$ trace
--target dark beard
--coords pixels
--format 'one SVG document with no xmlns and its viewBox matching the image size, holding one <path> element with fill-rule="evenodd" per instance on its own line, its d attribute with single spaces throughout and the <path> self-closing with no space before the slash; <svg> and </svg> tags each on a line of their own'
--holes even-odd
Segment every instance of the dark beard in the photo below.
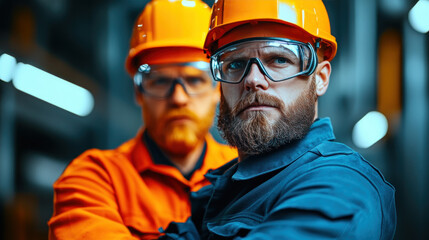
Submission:
<svg viewBox="0 0 429 240">
<path fill-rule="evenodd" d="M 310 87 L 299 96 L 294 103 L 290 105 L 287 109 L 282 101 L 275 97 L 258 92 L 252 92 L 241 99 L 237 105 L 231 110 L 222 94 L 221 98 L 217 125 L 222 135 L 230 145 L 237 147 L 241 155 L 248 156 L 256 155 L 274 150 L 285 144 L 301 139 L 307 134 L 313 122 L 315 114 L 315 107 L 317 96 L 315 92 L 315 83 L 314 78 L 310 78 Z M 238 115 L 242 110 L 254 102 L 267 105 L 273 106 L 279 109 L 281 114 L 280 119 L 274 122 L 264 111 L 254 111 L 248 112 L 248 119 L 242 120 Z"/>
</svg>

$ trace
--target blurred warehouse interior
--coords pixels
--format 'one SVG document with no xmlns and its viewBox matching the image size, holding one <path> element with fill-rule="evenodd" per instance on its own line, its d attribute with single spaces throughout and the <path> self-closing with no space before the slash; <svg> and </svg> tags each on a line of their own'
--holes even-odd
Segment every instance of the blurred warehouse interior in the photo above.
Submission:
<svg viewBox="0 0 429 240">
<path fill-rule="evenodd" d="M 134 136 L 142 123 L 140 110 L 134 102 L 132 81 L 125 71 L 124 65 L 133 23 L 148 0 L 95 0 L 91 1 L 75 0 L 0 0 L 0 220 L 0 239 L 47 239 L 47 223 L 52 213 L 52 184 L 71 160 L 89 148 L 114 148 L 124 141 Z M 428 101 L 429 63 L 429 0 L 323 0 L 330 16 L 333 35 L 337 38 L 339 49 L 337 56 L 332 62 L 333 72 L 328 93 L 321 98 L 320 117 L 328 116 L 332 119 L 337 139 L 355 148 L 369 161 L 382 171 L 387 180 L 395 186 L 397 191 L 398 228 L 395 239 L 429 239 L 429 176 L 428 129 L 429 107 Z M 222 141 L 214 126 L 212 132 L 218 140 Z M 25 81 L 39 78 L 44 81 Z M 208 5 L 212 5 L 214 1 L 207 0 Z M 84 109 L 69 109 L 78 106 Z"/>
</svg>

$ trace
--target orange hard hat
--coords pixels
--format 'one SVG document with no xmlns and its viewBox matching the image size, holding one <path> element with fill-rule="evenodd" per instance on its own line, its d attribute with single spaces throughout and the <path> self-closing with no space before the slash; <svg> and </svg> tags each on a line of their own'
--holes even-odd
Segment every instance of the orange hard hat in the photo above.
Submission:
<svg viewBox="0 0 429 240">
<path fill-rule="evenodd" d="M 305 36 L 313 38 L 313 40 L 320 39 L 321 46 L 324 50 L 324 59 L 329 61 L 333 59 L 337 50 L 337 45 L 335 37 L 331 35 L 329 18 L 325 7 L 322 0 L 217 0 L 212 7 L 213 11 L 211 16 L 210 29 L 204 44 L 204 49 L 210 57 L 216 50 L 230 42 L 242 39 L 246 36 L 250 36 L 249 31 L 252 31 L 252 26 L 259 22 L 268 23 L 278 23 L 273 25 L 278 28 L 279 24 L 288 28 L 284 34 L 301 39 Z M 242 34 L 228 34 L 231 30 L 239 28 L 246 24 L 250 26 L 241 32 L 247 34 Z M 221 38 L 233 38 L 226 40 Z"/>
<path fill-rule="evenodd" d="M 200 0 L 153 0 L 148 3 L 136 22 L 133 31 L 130 42 L 130 49 L 125 63 L 127 72 L 132 76 L 136 73 L 139 63 L 143 62 L 148 64 L 176 63 L 198 61 L 209 61 L 203 51 L 203 45 L 209 27 L 210 11 L 210 7 Z"/>
</svg>

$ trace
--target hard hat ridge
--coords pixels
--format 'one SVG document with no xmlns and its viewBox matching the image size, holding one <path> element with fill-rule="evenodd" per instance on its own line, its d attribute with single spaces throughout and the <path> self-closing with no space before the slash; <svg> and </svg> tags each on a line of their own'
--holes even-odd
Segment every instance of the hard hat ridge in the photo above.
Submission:
<svg viewBox="0 0 429 240">
<path fill-rule="evenodd" d="M 137 19 L 133 28 L 133 32 L 130 41 L 130 49 L 125 63 L 126 69 L 132 77 L 136 72 L 138 67 L 137 61 L 143 60 L 151 62 L 145 62 L 152 64 L 158 63 L 190 61 L 208 61 L 202 49 L 205 37 L 209 28 L 210 7 L 200 0 L 173 1 L 169 0 L 153 0 L 148 3 L 143 11 Z"/>
<path fill-rule="evenodd" d="M 228 43 L 238 40 L 240 34 L 227 34 L 242 26 L 263 23 L 276 23 L 288 29 L 287 34 L 291 36 L 291 30 L 294 30 L 293 36 L 298 38 L 307 37 L 311 37 L 314 43 L 316 39 L 321 39 L 321 47 L 324 51 L 324 58 L 328 60 L 332 60 L 336 54 L 337 44 L 334 36 L 332 36 L 328 14 L 322 0 L 217 0 L 214 4 L 210 24 L 210 28 L 204 46 L 206 52 L 210 56 L 219 48 Z M 250 25 L 245 31 L 253 31 Z M 250 37 L 259 37 L 253 35 Z"/>
</svg>

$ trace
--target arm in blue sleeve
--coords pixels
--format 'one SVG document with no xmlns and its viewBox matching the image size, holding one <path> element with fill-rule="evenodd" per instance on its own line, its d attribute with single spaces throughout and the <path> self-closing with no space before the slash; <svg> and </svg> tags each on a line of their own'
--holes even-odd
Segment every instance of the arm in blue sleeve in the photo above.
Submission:
<svg viewBox="0 0 429 240">
<path fill-rule="evenodd" d="M 236 239 L 317 239 L 380 239 L 382 213 L 379 193 L 375 187 L 366 177 L 356 170 L 340 165 L 325 165 L 305 172 L 284 186 L 283 191 L 264 221 L 249 232 L 245 237 Z"/>
<path fill-rule="evenodd" d="M 202 188 L 197 192 L 191 192 L 192 217 L 188 218 L 186 222 L 182 223 L 176 222 L 171 222 L 165 230 L 161 228 L 160 232 L 165 234 L 158 239 L 160 240 L 199 240 L 200 238 L 198 229 L 200 229 L 202 220 L 206 207 L 208 201 L 210 197 L 213 190 L 212 184 Z"/>
<path fill-rule="evenodd" d="M 188 218 L 186 222 L 183 223 L 173 222 L 170 223 L 166 230 L 161 229 L 160 227 L 160 232 L 164 234 L 159 238 L 157 239 L 162 240 L 200 240 L 199 234 L 191 218 Z"/>
</svg>

